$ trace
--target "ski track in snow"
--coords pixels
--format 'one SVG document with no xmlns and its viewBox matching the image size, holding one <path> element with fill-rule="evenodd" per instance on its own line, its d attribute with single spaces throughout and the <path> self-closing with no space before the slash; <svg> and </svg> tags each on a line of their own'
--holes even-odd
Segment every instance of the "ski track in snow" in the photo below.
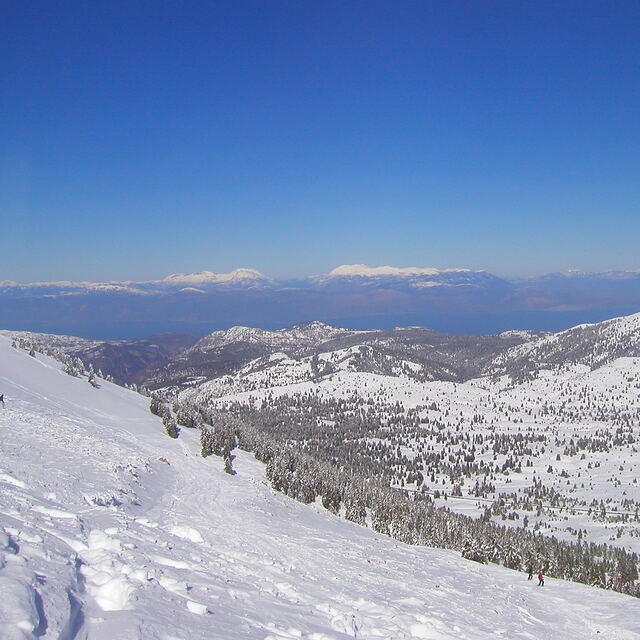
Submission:
<svg viewBox="0 0 640 640">
<path fill-rule="evenodd" d="M 35 358 L 11 348 L 9 341 L 0 336 L 0 393 L 5 393 L 6 409 L 0 409 L 0 639 L 9 640 L 40 638 L 60 640 L 244 640 L 340 640 L 354 637 L 364 640 L 534 639 L 591 638 L 629 640 L 640 637 L 640 600 L 549 578 L 543 590 L 518 572 L 464 561 L 454 552 L 407 546 L 333 516 L 317 505 L 303 505 L 274 492 L 264 480 L 263 465 L 240 451 L 234 463 L 238 475 L 225 475 L 219 458 L 200 458 L 198 433 L 184 428 L 177 442 L 167 437 L 160 420 L 148 413 L 148 399 L 103 381 L 100 390 L 60 372 L 58 364 L 40 355 Z"/>
</svg>

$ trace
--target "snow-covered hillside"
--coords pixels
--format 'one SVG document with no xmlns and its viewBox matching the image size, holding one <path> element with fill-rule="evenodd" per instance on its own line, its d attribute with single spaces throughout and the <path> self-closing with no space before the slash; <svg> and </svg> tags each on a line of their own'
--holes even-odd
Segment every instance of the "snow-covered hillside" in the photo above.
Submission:
<svg viewBox="0 0 640 640">
<path fill-rule="evenodd" d="M 404 370 L 413 373 L 414 378 L 420 380 L 466 380 L 480 375 L 497 356 L 513 346 L 537 339 L 540 334 L 533 332 L 511 332 L 497 336 L 444 334 L 420 327 L 398 327 L 392 330 L 355 330 L 336 327 L 320 322 L 310 322 L 274 331 L 240 326 L 212 333 L 150 374 L 145 384 L 152 389 L 196 384 L 225 375 L 234 375 L 254 360 L 283 352 L 292 358 L 320 357 L 324 354 L 357 347 L 361 348 L 358 358 L 351 358 L 351 365 L 354 369 L 392 375 Z M 406 360 L 413 364 L 407 369 Z"/>
<path fill-rule="evenodd" d="M 204 352 L 239 342 L 259 344 L 280 349 L 285 348 L 294 348 L 298 350 L 305 347 L 316 346 L 326 341 L 339 337 L 357 334 L 362 335 L 368 332 L 338 328 L 321 322 L 312 322 L 272 331 L 257 328 L 236 326 L 224 331 L 216 331 L 200 340 L 194 348 Z"/>
<path fill-rule="evenodd" d="M 583 324 L 515 346 L 498 356 L 488 369 L 488 373 L 531 373 L 542 367 L 559 366 L 570 364 L 583 364 L 595 369 L 619 357 L 628 356 L 640 356 L 640 313 L 631 315 L 620 317 L 594 324 Z"/>
<path fill-rule="evenodd" d="M 0 336 L 0 389 L 7 405 L 0 409 L 0 636 L 3 640 L 39 638 L 62 640 L 195 640 L 202 639 L 317 640 L 362 639 L 601 638 L 625 640 L 640 637 L 640 599 L 552 579 L 541 589 L 519 572 L 465 561 L 452 552 L 406 546 L 331 515 L 318 505 L 305 506 L 274 492 L 264 482 L 262 465 L 243 452 L 235 459 L 236 476 L 224 474 L 219 458 L 200 458 L 197 432 L 184 429 L 177 441 L 167 437 L 160 420 L 148 412 L 148 399 L 104 381 L 97 390 L 84 379 L 65 375 L 54 360 L 11 348 L 8 339 Z"/>
<path fill-rule="evenodd" d="M 330 460 L 339 455 L 367 475 L 385 475 L 390 485 L 433 495 L 437 504 L 466 514 L 576 542 L 583 541 L 617 546 L 640 554 L 640 456 L 638 452 L 638 427 L 640 423 L 640 357 L 629 357 L 638 351 L 640 314 L 537 338 L 508 350 L 511 360 L 501 356 L 503 368 L 512 374 L 484 376 L 458 383 L 429 379 L 423 361 L 381 351 L 378 343 L 356 345 L 297 358 L 286 352 L 255 359 L 234 373 L 184 387 L 178 396 L 192 406 L 241 409 L 248 416 L 252 407 L 264 414 L 248 418 L 263 425 L 274 424 L 273 435 Z"/>
</svg>

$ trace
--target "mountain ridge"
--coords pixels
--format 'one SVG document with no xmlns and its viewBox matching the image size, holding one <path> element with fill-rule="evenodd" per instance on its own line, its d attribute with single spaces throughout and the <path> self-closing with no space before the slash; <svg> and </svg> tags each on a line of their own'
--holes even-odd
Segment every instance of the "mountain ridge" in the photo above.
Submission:
<svg viewBox="0 0 640 640">
<path fill-rule="evenodd" d="M 640 273 L 585 275 L 568 274 L 524 279 L 510 279 L 479 270 L 353 265 L 343 265 L 324 275 L 303 277 L 292 280 L 273 279 L 253 269 L 243 268 L 224 274 L 207 271 L 191 274 L 175 273 L 161 280 L 109 282 L 41 282 L 22 284 L 6 281 L 0 284 L 0 326 L 31 329 L 35 331 L 86 335 L 103 338 L 141 336 L 169 331 L 179 331 L 201 334 L 234 325 L 280 327 L 316 319 L 349 326 L 382 328 L 403 325 L 432 325 L 445 332 L 491 333 L 511 328 L 562 328 L 585 320 L 629 313 L 640 309 Z"/>
</svg>

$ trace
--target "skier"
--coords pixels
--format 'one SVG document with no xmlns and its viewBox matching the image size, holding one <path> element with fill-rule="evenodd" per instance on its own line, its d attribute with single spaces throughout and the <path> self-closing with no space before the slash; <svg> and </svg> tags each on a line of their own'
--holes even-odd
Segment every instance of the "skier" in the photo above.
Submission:
<svg viewBox="0 0 640 640">
<path fill-rule="evenodd" d="M 538 586 L 544 586 L 544 575 L 541 570 L 538 576 L 539 583 Z"/>
<path fill-rule="evenodd" d="M 4 394 L 1 394 L 0 397 L 0 404 L 2 404 L 3 410 L 5 407 L 4 398 Z"/>
<path fill-rule="evenodd" d="M 528 579 L 529 581 L 532 580 L 533 576 L 533 571 L 534 570 L 530 569 L 528 571 Z"/>
</svg>

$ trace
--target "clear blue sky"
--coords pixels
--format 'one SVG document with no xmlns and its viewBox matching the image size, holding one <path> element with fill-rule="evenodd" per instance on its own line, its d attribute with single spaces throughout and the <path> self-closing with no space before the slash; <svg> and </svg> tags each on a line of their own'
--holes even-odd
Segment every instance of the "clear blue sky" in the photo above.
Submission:
<svg viewBox="0 0 640 640">
<path fill-rule="evenodd" d="M 322 273 L 342 263 L 484 268 L 501 275 L 535 274 L 568 268 L 595 269 L 640 269 L 640 4 L 636 1 L 373 1 L 91 2 L 5 0 L 0 9 L 0 279 L 145 279 L 177 271 L 227 271 L 240 266 L 253 267 L 275 277 Z"/>
</svg>

